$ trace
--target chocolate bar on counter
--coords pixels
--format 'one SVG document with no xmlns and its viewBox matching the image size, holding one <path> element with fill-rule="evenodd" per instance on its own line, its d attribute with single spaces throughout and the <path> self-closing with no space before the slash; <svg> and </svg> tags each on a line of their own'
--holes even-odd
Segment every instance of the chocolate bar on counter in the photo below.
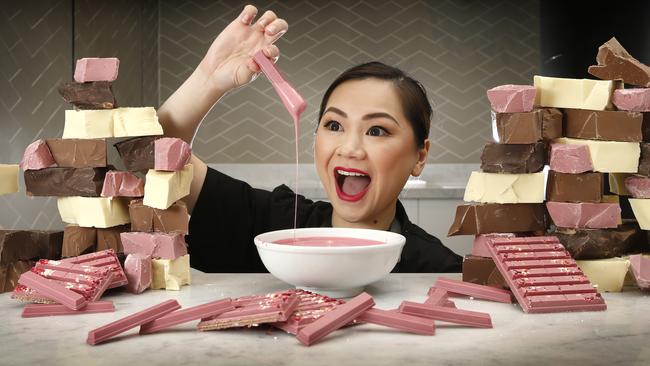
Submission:
<svg viewBox="0 0 650 366">
<path fill-rule="evenodd" d="M 26 170 L 24 174 L 26 190 L 28 196 L 49 196 L 66 197 L 71 196 L 94 197 L 100 197 L 107 168 L 62 168 L 54 167 L 37 170 Z"/>
<path fill-rule="evenodd" d="M 542 140 L 551 140 L 562 136 L 562 113 L 559 109 L 553 108 L 540 108 L 531 112 L 513 113 L 492 113 L 493 122 L 496 127 L 496 132 L 499 139 L 498 143 L 507 144 L 533 144 Z"/>
<path fill-rule="evenodd" d="M 596 203 L 600 202 L 603 195 L 604 186 L 602 173 L 584 173 L 576 174 L 562 173 L 554 171 L 549 171 L 547 185 L 547 198 L 549 201 L 566 202 L 591 202 Z"/>
<path fill-rule="evenodd" d="M 491 257 L 483 257 L 471 255 L 466 255 L 464 258 L 462 268 L 462 281 L 489 286 L 497 288 L 508 289 L 509 287 L 505 280 L 496 267 L 496 265 Z"/>
<path fill-rule="evenodd" d="M 103 139 L 47 139 L 46 142 L 58 167 L 74 168 L 97 167 L 107 167 L 107 152 L 106 141 Z"/>
<path fill-rule="evenodd" d="M 463 205 L 457 206 L 455 218 L 448 232 L 448 236 L 461 235 L 472 235 L 505 232 L 509 233 L 537 231 L 546 229 L 548 221 L 546 209 L 544 204 L 536 203 L 530 204 L 485 204 Z"/>
<path fill-rule="evenodd" d="M 51 259 L 59 259 L 61 255 L 61 249 L 63 237 L 63 231 L 20 230 L 0 230 L 0 265 L 7 265 L 22 260 L 38 259 L 42 258 Z"/>
<path fill-rule="evenodd" d="M 614 111 L 600 111 L 576 109 L 563 109 L 563 117 L 564 135 L 567 137 L 583 139 L 628 142 L 638 142 L 642 141 L 642 123 L 643 117 L 640 112 Z"/>
<path fill-rule="evenodd" d="M 639 238 L 639 230 L 633 224 L 624 224 L 615 229 L 561 229 L 549 234 L 557 237 L 574 259 L 600 259 L 616 257 L 628 254 L 631 250 L 637 246 L 636 242 Z"/>
<path fill-rule="evenodd" d="M 97 81 L 93 82 L 82 83 L 70 82 L 64 82 L 59 85 L 58 91 L 65 101 L 80 109 L 109 109 L 116 108 L 117 104 L 111 86 L 111 82 L 107 81 Z"/>
<path fill-rule="evenodd" d="M 589 66 L 588 70 L 589 74 L 605 80 L 613 80 L 618 79 L 622 80 L 627 84 L 644 87 L 650 87 L 650 68 L 631 56 L 613 36 L 609 41 L 599 47 L 598 53 L 596 59 L 598 65 Z"/>
<path fill-rule="evenodd" d="M 154 169 L 155 161 L 155 141 L 159 137 L 149 136 L 139 137 L 129 139 L 119 142 L 114 145 L 124 163 L 127 170 L 132 171 L 145 171 L 149 169 Z"/>
<path fill-rule="evenodd" d="M 129 213 L 131 221 L 131 230 L 142 232 L 177 232 L 187 234 L 189 219 L 187 208 L 184 202 L 178 201 L 167 209 L 163 210 L 154 208 L 144 205 L 142 199 L 132 200 L 129 204 Z"/>
<path fill-rule="evenodd" d="M 546 163 L 547 157 L 545 145 L 542 141 L 534 144 L 503 144 L 489 143 L 485 145 L 481 157 L 481 168 L 484 172 L 493 173 L 513 173 L 517 174 L 528 173 L 533 173 L 541 171 Z"/>
</svg>

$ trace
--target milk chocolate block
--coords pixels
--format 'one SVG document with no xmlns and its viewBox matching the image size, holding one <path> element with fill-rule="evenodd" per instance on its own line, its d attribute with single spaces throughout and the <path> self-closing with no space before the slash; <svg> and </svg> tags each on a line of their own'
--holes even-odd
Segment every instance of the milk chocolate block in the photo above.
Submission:
<svg viewBox="0 0 650 366">
<path fill-rule="evenodd" d="M 547 224 L 547 216 L 544 204 L 479 204 L 475 205 L 459 205 L 456 210 L 455 218 L 448 232 L 448 236 L 461 235 L 474 235 L 492 233 L 506 233 L 525 232 L 542 230 L 546 230 Z"/>
<path fill-rule="evenodd" d="M 613 36 L 609 41 L 599 47 L 598 53 L 596 59 L 598 65 L 589 66 L 588 71 L 590 74 L 605 80 L 613 80 L 618 79 L 622 80 L 627 84 L 645 87 L 650 87 L 650 68 L 631 56 Z"/>
<path fill-rule="evenodd" d="M 615 228 L 622 223 L 621 214 L 621 209 L 619 204 L 611 203 L 577 203 L 555 202 L 547 202 L 546 205 L 550 216 L 556 226 L 562 228 L 591 228 L 595 229 L 608 228 Z"/>
<path fill-rule="evenodd" d="M 506 281 L 500 273 L 491 257 L 483 257 L 471 255 L 466 255 L 464 258 L 462 268 L 462 280 L 466 282 L 489 286 L 499 288 L 508 289 L 509 287 Z"/>
<path fill-rule="evenodd" d="M 106 81 L 111 82 L 117 79 L 119 67 L 119 58 L 83 58 L 77 60 L 74 75 L 74 80 L 79 83 L 98 81 Z"/>
<path fill-rule="evenodd" d="M 585 145 L 589 148 L 589 152 L 594 171 L 610 173 L 636 173 L 638 168 L 640 150 L 639 143 L 633 142 L 602 141 L 566 138 L 560 138 L 553 141 L 555 143 L 574 145 Z"/>
<path fill-rule="evenodd" d="M 493 173 L 511 173 L 515 174 L 532 173 L 538 172 L 542 170 L 546 161 L 546 149 L 544 143 L 540 142 L 533 144 L 501 144 L 489 143 L 485 145 L 481 157 L 481 168 L 484 172 Z"/>
<path fill-rule="evenodd" d="M 110 249 L 119 254 L 124 252 L 124 250 L 120 236 L 122 233 L 130 231 L 130 225 L 126 224 L 127 225 L 121 225 L 105 228 L 97 228 L 97 246 L 96 250 L 99 251 Z"/>
<path fill-rule="evenodd" d="M 595 110 L 612 110 L 614 107 L 611 101 L 611 96 L 614 90 L 622 88 L 623 86 L 622 82 L 614 80 L 603 81 L 599 80 L 544 77 L 535 75 L 534 78 L 534 84 L 537 90 L 535 105 L 544 107 L 567 108 Z"/>
<path fill-rule="evenodd" d="M 590 155 L 588 146 L 584 145 L 571 145 L 554 143 L 550 145 L 550 168 L 551 170 L 563 173 L 577 174 L 593 170 L 593 166 Z"/>
<path fill-rule="evenodd" d="M 476 171 L 472 172 L 466 187 L 464 197 L 464 202 L 499 203 L 543 203 L 545 198 L 545 172 L 526 174 L 490 173 Z"/>
<path fill-rule="evenodd" d="M 107 152 L 106 141 L 103 139 L 47 139 L 46 142 L 58 167 L 78 168 L 93 167 L 107 167 Z"/>
<path fill-rule="evenodd" d="M 576 109 L 564 109 L 563 125 L 564 131 L 564 136 L 569 137 L 583 139 L 630 142 L 642 142 L 642 129 L 641 129 L 643 117 L 641 113 L 637 112 L 617 111 L 596 111 Z"/>
<path fill-rule="evenodd" d="M 650 198 L 650 177 L 636 176 L 631 176 L 626 178 L 624 183 L 627 191 L 632 197 L 642 199 L 646 199 Z"/>
<path fill-rule="evenodd" d="M 92 139 L 113 137 L 113 109 L 100 109 L 96 110 L 65 110 L 65 119 L 63 135 L 64 139 L 78 138 L 85 139 Z"/>
<path fill-rule="evenodd" d="M 45 141 L 39 139 L 39 140 L 32 142 L 26 149 L 20 164 L 20 168 L 24 170 L 36 170 L 46 168 L 55 165 L 55 161 Z"/>
<path fill-rule="evenodd" d="M 159 122 L 156 111 L 153 107 L 122 107 L 114 110 L 113 119 L 113 136 L 116 137 L 142 136 L 155 135 L 163 135 L 163 129 Z"/>
<path fill-rule="evenodd" d="M 589 229 L 569 230 L 561 232 L 556 232 L 549 234 L 558 237 L 561 242 L 574 259 L 599 259 L 617 257 L 627 254 L 635 245 L 635 238 L 638 231 L 633 225 L 625 224 L 616 229 Z"/>
<path fill-rule="evenodd" d="M 493 113 L 493 122 L 496 128 L 496 135 L 498 138 L 496 142 L 504 144 L 533 144 L 542 140 L 551 140 L 562 136 L 562 112 L 554 108 L 541 108 L 531 112 L 517 113 Z"/>
<path fill-rule="evenodd" d="M 18 261 L 5 265 L 0 265 L 0 293 L 8 292 L 13 291 L 18 284 L 18 280 L 22 274 L 28 271 L 33 268 L 36 262 L 32 261 Z"/>
<path fill-rule="evenodd" d="M 493 111 L 501 113 L 505 113 L 528 112 L 532 110 L 536 92 L 535 87 L 528 85 L 502 85 L 488 90 L 487 95 Z"/>
<path fill-rule="evenodd" d="M 644 176 L 650 176 L 650 143 L 640 143 L 640 156 L 638 164 L 638 168 L 637 173 Z"/>
<path fill-rule="evenodd" d="M 19 170 L 19 165 L 15 164 L 0 164 L 0 195 L 14 193 L 18 192 L 19 188 L 18 178 Z"/>
<path fill-rule="evenodd" d="M 178 232 L 184 234 L 188 234 L 188 228 L 189 218 L 187 208 L 184 202 L 180 201 L 176 202 L 166 210 L 162 210 L 143 205 L 143 200 L 132 200 L 129 204 L 129 211 L 131 222 L 131 230 L 141 232 Z"/>
<path fill-rule="evenodd" d="M 133 138 L 119 142 L 114 145 L 125 165 L 127 170 L 132 171 L 145 171 L 149 169 L 154 169 L 155 161 L 155 141 L 158 137 L 150 136 L 142 137 Z"/>
<path fill-rule="evenodd" d="M 96 251 L 97 232 L 95 228 L 82 227 L 75 225 L 67 225 L 64 229 L 62 252 L 62 257 L 66 258 L 69 257 L 74 257 Z"/>
<path fill-rule="evenodd" d="M 0 230 L 0 265 L 6 265 L 20 260 L 41 259 L 59 259 L 61 255 L 61 250 L 63 235 L 62 231 L 19 230 L 18 230 Z"/>
<path fill-rule="evenodd" d="M 154 169 L 162 171 L 177 171 L 182 170 L 187 163 L 189 163 L 191 155 L 191 149 L 188 143 L 179 138 L 171 138 L 163 137 L 155 141 L 155 156 Z"/>
<path fill-rule="evenodd" d="M 140 178 L 129 172 L 123 171 L 117 171 L 111 170 L 106 173 L 101 194 L 102 197 L 142 197 L 144 194 L 144 181 Z"/>
<path fill-rule="evenodd" d="M 58 90 L 59 94 L 63 97 L 65 101 L 80 109 L 112 109 L 117 105 L 111 87 L 111 83 L 106 81 L 97 81 L 95 82 L 84 83 L 66 82 L 59 85 Z"/>
<path fill-rule="evenodd" d="M 588 173 L 574 174 L 562 173 L 554 171 L 549 171 L 547 183 L 547 198 L 549 201 L 566 202 L 587 202 L 600 203 L 603 195 L 604 186 L 602 173 Z"/>
<path fill-rule="evenodd" d="M 613 97 L 613 104 L 620 110 L 627 111 L 646 112 L 650 112 L 650 88 L 636 88 L 632 89 L 619 89 L 614 92 Z"/>
<path fill-rule="evenodd" d="M 72 196 L 95 197 L 100 196 L 107 168 L 60 168 L 56 167 L 37 170 L 28 170 L 24 172 L 25 183 L 27 195 L 32 196 L 56 196 L 61 197 Z"/>
</svg>

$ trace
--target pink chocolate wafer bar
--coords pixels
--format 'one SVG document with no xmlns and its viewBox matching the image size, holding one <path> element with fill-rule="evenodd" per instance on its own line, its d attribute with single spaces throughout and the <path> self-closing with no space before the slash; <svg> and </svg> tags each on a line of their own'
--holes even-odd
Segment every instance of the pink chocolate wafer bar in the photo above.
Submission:
<svg viewBox="0 0 650 366">
<path fill-rule="evenodd" d="M 97 268 L 103 271 L 91 273 L 80 273 L 71 271 L 65 268 L 65 264 L 58 266 L 45 267 L 37 265 L 31 270 L 45 278 L 62 282 L 64 286 L 84 296 L 89 301 L 97 301 L 103 294 L 111 283 L 114 275 L 110 270 Z M 79 266 L 75 265 L 66 264 L 70 266 Z"/>
<path fill-rule="evenodd" d="M 33 289 L 37 291 L 41 294 L 73 310 L 78 310 L 82 308 L 87 304 L 87 300 L 81 295 L 65 287 L 57 282 L 43 277 L 32 271 L 29 271 L 22 274 L 19 279 L 18 283 Z"/>
<path fill-rule="evenodd" d="M 111 82 L 117 79 L 119 67 L 119 58 L 83 58 L 77 60 L 75 69 L 74 78 L 75 81 L 80 83 L 96 81 L 106 81 Z"/>
<path fill-rule="evenodd" d="M 133 173 L 125 171 L 119 171 L 111 170 L 106 173 L 103 184 L 101 194 L 102 197 L 140 197 L 144 196 L 144 180 L 134 175 Z"/>
<path fill-rule="evenodd" d="M 38 170 L 56 165 L 56 163 L 47 144 L 44 140 L 38 140 L 31 143 L 26 149 L 20 164 L 20 168 L 23 170 Z"/>
<path fill-rule="evenodd" d="M 363 322 L 385 326 L 407 332 L 424 335 L 435 335 L 435 327 L 434 320 L 410 315 L 397 312 L 373 308 L 364 312 L 364 313 L 356 319 Z"/>
<path fill-rule="evenodd" d="M 507 113 L 530 112 L 533 110 L 533 105 L 535 100 L 536 90 L 534 86 L 528 85 L 501 85 L 488 90 L 487 92 L 487 96 L 490 102 L 492 110 L 499 113 Z"/>
<path fill-rule="evenodd" d="M 95 345 L 103 342 L 130 329 L 150 322 L 165 315 L 181 308 L 180 304 L 175 300 L 171 299 L 161 303 L 108 324 L 90 331 L 88 334 L 87 343 L 91 345 Z"/>
<path fill-rule="evenodd" d="M 57 304 L 57 302 L 39 293 L 33 289 L 23 285 L 19 284 L 14 288 L 10 298 L 24 302 L 40 304 Z"/>
<path fill-rule="evenodd" d="M 289 82 L 285 80 L 274 64 L 260 50 L 253 57 L 256 62 L 267 77 L 271 82 L 278 95 L 279 95 L 285 107 L 289 112 L 295 121 L 297 121 L 307 105 L 305 101 L 302 97 Z"/>
<path fill-rule="evenodd" d="M 636 280 L 637 284 L 641 289 L 648 290 L 650 289 L 650 258 L 639 255 L 633 255 L 629 258 L 631 270 Z"/>
<path fill-rule="evenodd" d="M 109 289 L 126 285 L 128 281 L 121 265 L 113 249 L 109 249 L 101 251 L 90 253 L 74 257 L 62 259 L 61 262 L 80 264 L 97 267 L 107 267 L 114 273 L 113 282 L 109 285 Z"/>
<path fill-rule="evenodd" d="M 304 345 L 309 346 L 317 342 L 332 332 L 347 324 L 358 317 L 366 311 L 374 306 L 375 302 L 369 294 L 364 292 L 359 295 L 324 315 L 312 323 L 306 326 L 299 331 L 296 338 Z"/>
<path fill-rule="evenodd" d="M 249 327 L 267 323 L 272 323 L 286 321 L 291 315 L 297 307 L 300 301 L 299 297 L 295 294 L 290 294 L 285 296 L 275 297 L 265 300 L 251 302 L 234 310 L 222 313 L 218 315 L 204 318 L 197 326 L 200 331 L 204 331 L 224 329 L 236 327 Z"/>
<path fill-rule="evenodd" d="M 485 313 L 434 305 L 417 303 L 409 301 L 403 301 L 399 308 L 399 312 L 414 316 L 427 318 L 457 324 L 483 328 L 492 328 L 492 322 L 489 314 Z"/>
<path fill-rule="evenodd" d="M 189 161 L 191 156 L 191 148 L 188 143 L 179 138 L 172 138 L 166 137 L 164 138 L 156 139 L 154 142 L 154 169 L 162 171 L 181 171 Z"/>
<path fill-rule="evenodd" d="M 487 243 L 496 266 L 508 284 L 515 297 L 524 311 L 530 313 L 576 311 L 591 311 L 606 310 L 606 305 L 603 298 L 597 292 L 562 245 L 557 237 L 552 236 L 540 237 L 493 238 Z"/>
<path fill-rule="evenodd" d="M 200 305 L 175 311 L 153 321 L 142 325 L 140 328 L 140 334 L 148 334 L 157 332 L 177 325 L 204 318 L 215 316 L 235 309 L 232 305 L 232 300 L 227 298 Z"/>
<path fill-rule="evenodd" d="M 300 297 L 300 303 L 291 316 L 285 322 L 280 322 L 272 323 L 273 326 L 295 335 L 305 326 L 313 322 L 338 306 L 344 303 L 344 301 L 304 290 L 289 290 L 294 292 Z M 347 325 L 357 324 L 353 321 Z"/>
<path fill-rule="evenodd" d="M 435 287 L 444 289 L 451 293 L 453 293 L 465 295 L 480 299 L 488 300 L 505 303 L 512 303 L 512 293 L 507 290 L 477 284 L 446 278 L 438 278 L 435 284 Z"/>
<path fill-rule="evenodd" d="M 28 304 L 23 308 L 22 317 L 25 318 L 49 316 L 72 315 L 78 315 L 94 313 L 113 312 L 116 310 L 112 301 L 97 301 L 88 303 L 83 309 L 77 310 L 72 310 L 61 304 Z"/>
<path fill-rule="evenodd" d="M 492 237 L 515 237 L 515 233 L 490 233 L 488 234 L 482 234 L 476 235 L 474 240 L 471 254 L 475 256 L 490 257 L 489 251 L 486 245 L 487 240 Z"/>
</svg>

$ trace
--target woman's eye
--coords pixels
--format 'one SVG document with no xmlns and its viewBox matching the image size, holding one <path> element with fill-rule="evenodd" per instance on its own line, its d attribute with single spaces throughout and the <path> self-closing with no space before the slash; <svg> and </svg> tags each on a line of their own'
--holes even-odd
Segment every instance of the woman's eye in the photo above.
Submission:
<svg viewBox="0 0 650 366">
<path fill-rule="evenodd" d="M 342 127 L 340 123 L 336 121 L 328 121 L 324 126 L 327 130 L 334 131 L 341 131 L 342 129 Z"/>
<path fill-rule="evenodd" d="M 389 134 L 387 130 L 385 128 L 378 126 L 373 126 L 368 130 L 367 134 L 371 136 L 385 136 Z"/>
</svg>

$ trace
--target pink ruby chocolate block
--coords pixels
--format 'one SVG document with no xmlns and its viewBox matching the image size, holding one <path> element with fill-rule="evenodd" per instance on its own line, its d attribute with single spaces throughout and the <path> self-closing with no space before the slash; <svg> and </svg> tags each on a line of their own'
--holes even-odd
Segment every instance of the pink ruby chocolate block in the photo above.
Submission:
<svg viewBox="0 0 650 366">
<path fill-rule="evenodd" d="M 106 173 L 103 185 L 101 195 L 103 197 L 140 197 L 144 196 L 144 180 L 129 172 L 123 171 L 110 171 Z"/>
<path fill-rule="evenodd" d="M 642 112 L 650 112 L 650 88 L 634 88 L 632 89 L 618 89 L 614 91 L 612 99 L 613 104 L 620 110 Z"/>
<path fill-rule="evenodd" d="M 529 112 L 533 110 L 536 93 L 535 87 L 530 85 L 503 85 L 487 90 L 487 96 L 491 104 L 492 110 L 499 113 L 508 113 Z"/>
<path fill-rule="evenodd" d="M 584 145 L 556 144 L 551 144 L 550 169 L 562 173 L 576 174 L 594 170 L 588 146 Z"/>
<path fill-rule="evenodd" d="M 188 143 L 178 138 L 162 138 L 155 140 L 154 147 L 155 152 L 154 167 L 155 170 L 170 171 L 177 171 L 182 170 L 189 161 L 191 156 L 191 149 Z"/>
<path fill-rule="evenodd" d="M 20 164 L 21 170 L 37 170 L 50 167 L 57 164 L 54 159 L 48 146 L 44 140 L 39 139 L 39 140 L 32 142 L 26 149 Z"/>
</svg>

